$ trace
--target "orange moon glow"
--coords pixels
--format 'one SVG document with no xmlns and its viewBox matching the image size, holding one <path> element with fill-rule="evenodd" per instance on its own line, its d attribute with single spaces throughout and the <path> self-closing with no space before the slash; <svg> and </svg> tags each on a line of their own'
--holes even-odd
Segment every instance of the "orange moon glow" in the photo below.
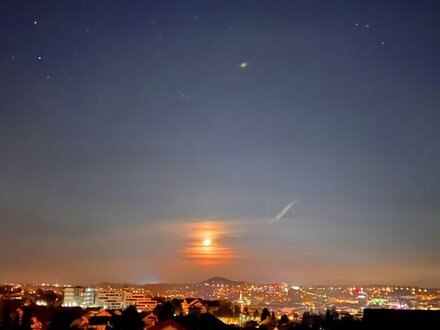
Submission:
<svg viewBox="0 0 440 330">
<path fill-rule="evenodd" d="M 192 259 L 196 263 L 200 265 L 218 265 L 223 264 L 232 259 L 236 255 L 234 250 L 230 247 L 226 246 L 225 238 L 230 231 L 224 222 L 218 222 L 208 221 L 204 222 L 200 222 L 189 224 L 188 245 L 185 251 L 185 256 Z"/>
</svg>

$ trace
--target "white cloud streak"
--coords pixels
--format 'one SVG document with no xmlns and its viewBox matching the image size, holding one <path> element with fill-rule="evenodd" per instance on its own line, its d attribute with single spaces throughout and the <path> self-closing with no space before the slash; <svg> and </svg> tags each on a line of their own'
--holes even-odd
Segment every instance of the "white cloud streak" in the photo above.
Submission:
<svg viewBox="0 0 440 330">
<path fill-rule="evenodd" d="M 269 220 L 268 224 L 272 224 L 282 219 L 291 208 L 296 204 L 297 200 L 294 200 L 294 201 L 290 203 L 279 213 L 273 218 L 270 220 Z"/>
</svg>

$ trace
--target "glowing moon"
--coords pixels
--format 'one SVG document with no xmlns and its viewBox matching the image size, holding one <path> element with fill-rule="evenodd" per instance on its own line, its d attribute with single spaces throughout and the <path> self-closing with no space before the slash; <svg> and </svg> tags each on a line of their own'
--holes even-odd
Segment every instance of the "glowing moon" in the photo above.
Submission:
<svg viewBox="0 0 440 330">
<path fill-rule="evenodd" d="M 231 229 L 227 223 L 219 221 L 203 221 L 189 224 L 187 228 L 188 232 L 188 244 L 185 250 L 185 256 L 192 259 L 196 263 L 200 265 L 207 266 L 222 265 L 236 258 L 238 254 L 232 247 L 226 245 L 226 241 L 225 240 L 231 232 Z"/>
</svg>

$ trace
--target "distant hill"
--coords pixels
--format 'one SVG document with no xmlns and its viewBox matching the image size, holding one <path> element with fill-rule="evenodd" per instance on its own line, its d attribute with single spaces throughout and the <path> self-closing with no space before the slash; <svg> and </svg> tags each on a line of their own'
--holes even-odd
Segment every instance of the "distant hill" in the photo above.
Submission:
<svg viewBox="0 0 440 330">
<path fill-rule="evenodd" d="M 240 285 L 240 286 L 248 284 L 248 282 L 242 281 L 235 281 L 222 277 L 213 277 L 199 283 L 166 283 L 144 284 L 122 283 L 101 282 L 96 286 L 103 288 L 109 287 L 119 289 L 126 287 L 131 288 L 142 288 L 151 292 L 152 295 L 158 295 L 170 290 L 177 290 L 187 292 L 193 291 L 197 292 L 202 298 L 207 292 L 206 290 L 211 291 L 213 286 L 235 286 Z"/>
<path fill-rule="evenodd" d="M 219 285 L 228 285 L 230 286 L 243 285 L 247 283 L 243 281 L 233 281 L 226 278 L 220 277 L 214 277 L 201 282 L 200 283 L 200 284 Z"/>
</svg>

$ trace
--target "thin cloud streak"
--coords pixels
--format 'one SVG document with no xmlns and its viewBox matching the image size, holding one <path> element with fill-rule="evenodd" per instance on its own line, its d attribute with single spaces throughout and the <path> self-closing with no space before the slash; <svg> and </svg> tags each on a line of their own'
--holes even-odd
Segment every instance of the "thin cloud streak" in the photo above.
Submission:
<svg viewBox="0 0 440 330">
<path fill-rule="evenodd" d="M 282 219 L 291 208 L 296 204 L 297 200 L 294 200 L 294 201 L 290 203 L 278 214 L 268 222 L 268 224 L 272 224 Z"/>
</svg>

